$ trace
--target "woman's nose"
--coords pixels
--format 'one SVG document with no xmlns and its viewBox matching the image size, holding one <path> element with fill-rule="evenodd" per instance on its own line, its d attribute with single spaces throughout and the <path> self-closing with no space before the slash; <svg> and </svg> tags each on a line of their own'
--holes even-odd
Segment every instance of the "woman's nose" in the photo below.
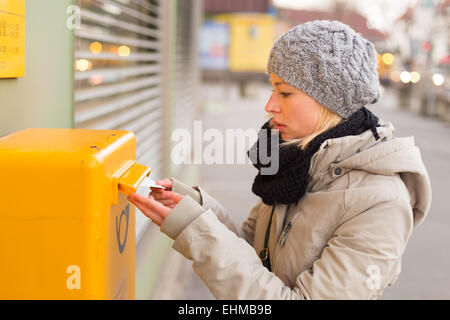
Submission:
<svg viewBox="0 0 450 320">
<path fill-rule="evenodd" d="M 270 98 L 265 107 L 265 111 L 269 113 L 276 113 L 280 112 L 279 102 L 275 94 L 273 92 Z"/>
</svg>

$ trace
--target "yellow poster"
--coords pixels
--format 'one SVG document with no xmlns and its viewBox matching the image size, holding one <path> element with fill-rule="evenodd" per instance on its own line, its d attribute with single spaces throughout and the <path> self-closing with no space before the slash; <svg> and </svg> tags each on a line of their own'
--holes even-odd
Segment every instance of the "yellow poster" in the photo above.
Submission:
<svg viewBox="0 0 450 320">
<path fill-rule="evenodd" d="M 25 73 L 25 0 L 0 0 L 0 78 L 7 78 L 24 77 Z"/>
</svg>

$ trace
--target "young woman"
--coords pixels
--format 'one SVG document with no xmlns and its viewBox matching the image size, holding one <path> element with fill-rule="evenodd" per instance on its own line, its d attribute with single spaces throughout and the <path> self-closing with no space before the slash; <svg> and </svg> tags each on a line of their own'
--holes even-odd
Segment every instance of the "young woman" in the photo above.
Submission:
<svg viewBox="0 0 450 320">
<path fill-rule="evenodd" d="M 394 137 L 394 127 L 390 122 L 380 119 L 366 109 L 366 105 L 377 102 L 379 97 L 376 51 L 373 45 L 346 25 L 336 21 L 312 21 L 292 28 L 275 42 L 270 54 L 267 67 L 273 92 L 265 108 L 273 117 L 262 126 L 270 139 L 275 131 L 280 133 L 279 168 L 275 174 L 264 176 L 259 158 L 254 164 L 259 171 L 251 188 L 261 199 L 253 208 L 241 228 L 236 227 L 226 210 L 200 187 L 189 187 L 174 178 L 159 181 L 168 191 L 153 190 L 147 198 L 134 193 L 128 199 L 174 240 L 173 248 L 192 261 L 194 269 L 217 299 L 377 299 L 384 289 L 395 282 L 401 270 L 401 258 L 413 230 L 422 222 L 430 207 L 431 191 L 428 175 L 413 137 Z M 251 149 L 258 151 L 264 147 L 259 139 Z"/>
</svg>

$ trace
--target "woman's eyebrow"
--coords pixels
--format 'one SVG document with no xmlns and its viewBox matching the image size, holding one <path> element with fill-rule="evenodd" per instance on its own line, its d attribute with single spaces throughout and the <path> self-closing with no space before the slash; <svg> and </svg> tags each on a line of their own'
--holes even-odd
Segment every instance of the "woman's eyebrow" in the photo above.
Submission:
<svg viewBox="0 0 450 320">
<path fill-rule="evenodd" d="M 274 85 L 277 86 L 284 84 L 283 82 L 275 82 Z M 271 86 L 272 84 L 272 83 L 270 79 L 268 81 Z"/>
</svg>

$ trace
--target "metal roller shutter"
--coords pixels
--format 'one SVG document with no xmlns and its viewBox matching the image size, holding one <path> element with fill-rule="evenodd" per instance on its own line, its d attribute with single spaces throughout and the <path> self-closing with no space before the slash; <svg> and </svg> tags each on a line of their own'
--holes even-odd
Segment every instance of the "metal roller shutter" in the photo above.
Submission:
<svg viewBox="0 0 450 320">
<path fill-rule="evenodd" d="M 194 118 L 197 96 L 196 98 L 198 83 L 198 77 L 197 48 L 195 38 L 198 33 L 197 26 L 195 22 L 196 13 L 195 11 L 196 7 L 193 0 L 186 0 L 182 1 L 178 1 L 178 9 L 179 17 L 177 27 L 177 33 L 175 59 L 175 93 L 175 103 L 179 114 L 175 118 L 177 121 L 177 127 L 184 127 L 188 128 L 192 127 Z"/>
<path fill-rule="evenodd" d="M 163 7 L 158 1 L 138 0 L 77 0 L 76 4 L 81 10 L 81 28 L 75 30 L 75 127 L 80 128 L 129 130 L 135 133 L 137 138 L 137 161 L 152 168 L 152 177 L 161 178 L 163 158 L 163 112 L 162 108 L 163 94 L 163 84 L 162 73 L 163 69 Z M 141 214 L 137 214 L 136 225 L 136 234 L 138 238 L 148 220 Z"/>
<path fill-rule="evenodd" d="M 173 58 L 174 71 L 172 85 L 172 92 L 171 96 L 173 108 L 172 121 L 173 128 L 179 128 L 186 129 L 191 132 L 192 137 L 193 128 L 198 102 L 198 92 L 200 77 L 198 59 L 198 37 L 201 20 L 202 8 L 197 0 L 185 0 L 177 2 L 177 17 L 175 47 Z M 172 170 L 174 174 L 178 174 L 182 167 L 172 163 Z"/>
</svg>

